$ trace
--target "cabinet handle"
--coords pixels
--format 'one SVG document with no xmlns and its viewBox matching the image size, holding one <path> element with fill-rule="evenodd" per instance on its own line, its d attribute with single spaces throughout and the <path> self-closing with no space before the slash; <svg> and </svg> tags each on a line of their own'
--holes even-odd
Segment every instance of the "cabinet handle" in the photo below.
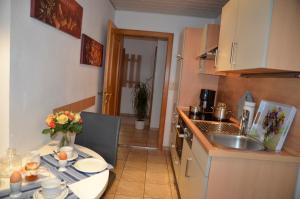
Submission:
<svg viewBox="0 0 300 199">
<path fill-rule="evenodd" d="M 186 177 L 190 177 L 189 173 L 188 175 L 189 166 L 189 162 L 192 161 L 192 158 L 188 158 L 186 163 L 185 176 Z"/>
<path fill-rule="evenodd" d="M 171 148 L 175 148 L 175 144 L 171 144 Z"/>
<path fill-rule="evenodd" d="M 215 69 L 217 67 L 218 59 L 218 50 L 216 50 L 214 62 L 215 62 Z"/>
<path fill-rule="evenodd" d="M 237 42 L 233 42 L 233 47 L 232 60 L 232 65 L 235 65 L 236 63 L 236 55 L 237 51 L 236 50 L 238 43 Z"/>
<path fill-rule="evenodd" d="M 174 163 L 177 165 L 180 163 L 176 160 L 174 160 Z"/>
<path fill-rule="evenodd" d="M 233 54 L 234 42 L 232 42 L 231 47 L 230 59 L 230 63 L 232 66 L 232 60 L 233 62 L 232 58 L 233 60 Z"/>
</svg>

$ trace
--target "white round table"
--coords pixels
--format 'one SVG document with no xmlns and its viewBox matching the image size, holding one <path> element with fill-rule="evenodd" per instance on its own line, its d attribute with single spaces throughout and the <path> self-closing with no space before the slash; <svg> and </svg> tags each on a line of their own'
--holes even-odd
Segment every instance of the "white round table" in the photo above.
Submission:
<svg viewBox="0 0 300 199">
<path fill-rule="evenodd" d="M 109 170 L 106 170 L 100 173 L 99 173 L 87 178 L 69 185 L 70 190 L 78 197 L 81 199 L 87 199 L 100 198 L 106 189 L 108 182 L 109 174 Z M 41 156 L 47 155 L 53 153 L 53 151 L 57 149 L 56 143 L 57 142 L 53 141 L 48 144 L 42 147 L 37 151 L 39 151 Z M 81 151 L 95 158 L 99 159 L 104 160 L 100 155 L 93 151 L 85 147 L 77 145 L 75 145 L 76 149 Z"/>
</svg>

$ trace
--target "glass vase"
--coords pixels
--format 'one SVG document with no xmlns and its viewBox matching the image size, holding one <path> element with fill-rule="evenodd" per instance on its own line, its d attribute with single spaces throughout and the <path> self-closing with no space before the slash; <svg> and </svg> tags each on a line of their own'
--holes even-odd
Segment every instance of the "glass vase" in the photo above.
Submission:
<svg viewBox="0 0 300 199">
<path fill-rule="evenodd" d="M 75 133 L 71 132 L 67 131 L 69 132 L 62 132 L 62 136 L 60 142 L 59 141 L 59 146 L 60 148 L 64 146 L 72 146 L 74 145 L 75 137 Z"/>
</svg>

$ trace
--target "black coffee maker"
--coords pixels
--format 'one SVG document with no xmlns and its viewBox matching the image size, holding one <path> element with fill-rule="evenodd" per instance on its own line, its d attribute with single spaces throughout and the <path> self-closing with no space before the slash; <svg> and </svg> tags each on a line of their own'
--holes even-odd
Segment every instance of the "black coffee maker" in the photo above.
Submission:
<svg viewBox="0 0 300 199">
<path fill-rule="evenodd" d="M 200 106 L 199 104 L 200 110 L 202 113 L 207 112 L 213 112 L 213 108 L 215 99 L 215 95 L 216 91 L 207 89 L 201 89 L 200 98 Z"/>
</svg>

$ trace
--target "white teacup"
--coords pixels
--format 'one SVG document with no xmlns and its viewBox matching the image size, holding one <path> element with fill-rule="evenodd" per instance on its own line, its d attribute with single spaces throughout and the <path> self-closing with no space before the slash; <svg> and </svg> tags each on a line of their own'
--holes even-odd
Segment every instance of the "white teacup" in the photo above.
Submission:
<svg viewBox="0 0 300 199">
<path fill-rule="evenodd" d="M 41 185 L 42 189 L 42 194 L 44 198 L 50 199 L 58 197 L 61 193 L 66 187 L 66 183 L 64 182 L 62 182 L 58 179 L 54 177 L 53 178 L 49 178 L 43 181 L 42 181 Z"/>
<path fill-rule="evenodd" d="M 65 146 L 61 148 L 60 147 L 60 151 L 64 151 L 67 155 L 68 160 L 69 159 L 73 157 L 73 147 L 69 146 Z"/>
</svg>

